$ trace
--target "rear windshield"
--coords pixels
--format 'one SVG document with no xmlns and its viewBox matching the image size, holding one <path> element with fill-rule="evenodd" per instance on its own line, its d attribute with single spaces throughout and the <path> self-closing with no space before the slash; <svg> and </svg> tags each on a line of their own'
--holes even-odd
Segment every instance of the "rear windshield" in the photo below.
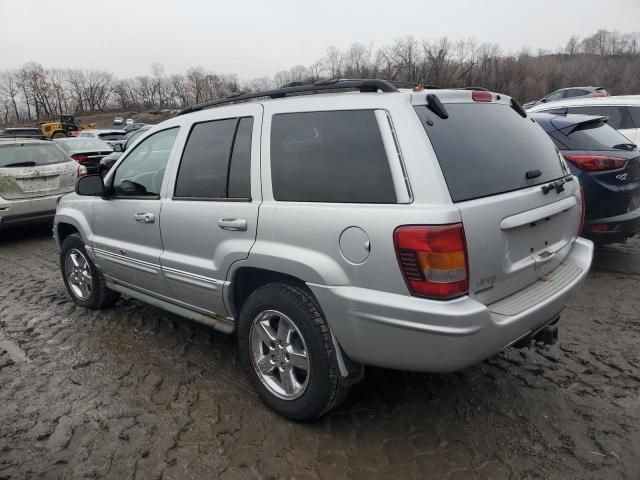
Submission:
<svg viewBox="0 0 640 480">
<path fill-rule="evenodd" d="M 465 103 L 461 104 L 444 104 L 450 117 L 443 119 L 431 112 L 427 106 L 416 106 L 415 108 L 436 153 L 453 201 L 458 202 L 507 192 L 551 181 L 567 174 L 553 143 L 544 130 L 529 118 L 523 118 L 508 105 L 492 103 Z M 526 173 L 538 169 L 542 174 L 531 180 L 527 180 Z"/>
<path fill-rule="evenodd" d="M 97 135 L 101 140 L 108 141 L 115 141 L 124 140 L 126 137 L 126 133 L 101 133 Z"/>
<path fill-rule="evenodd" d="M 39 166 L 65 162 L 70 160 L 58 146 L 54 144 L 46 144 L 16 144 L 0 146 L 0 168 Z"/>
<path fill-rule="evenodd" d="M 607 150 L 611 150 L 617 148 L 622 148 L 626 145 L 631 145 L 628 139 L 610 126 L 603 122 L 591 122 L 579 126 L 572 131 L 572 127 L 561 131 L 577 144 L 581 149 L 594 151 Z"/>
</svg>

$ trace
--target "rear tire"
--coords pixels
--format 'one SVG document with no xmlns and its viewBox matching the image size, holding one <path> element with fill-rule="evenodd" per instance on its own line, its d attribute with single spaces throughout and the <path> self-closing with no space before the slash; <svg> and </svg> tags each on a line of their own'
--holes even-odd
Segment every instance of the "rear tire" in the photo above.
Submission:
<svg viewBox="0 0 640 480">
<path fill-rule="evenodd" d="M 257 289 L 248 297 L 240 312 L 238 328 L 239 354 L 253 386 L 263 401 L 276 412 L 294 421 L 312 421 L 334 408 L 348 395 L 349 388 L 340 384 L 338 367 L 331 336 L 326 320 L 309 292 L 299 286 L 282 283 L 271 283 Z"/>
<path fill-rule="evenodd" d="M 63 132 L 58 131 L 53 134 L 51 138 L 54 139 L 63 138 L 67 138 L 67 134 Z"/>
<path fill-rule="evenodd" d="M 87 255 L 84 242 L 78 234 L 71 234 L 62 242 L 60 257 L 60 268 L 66 288 L 73 301 L 80 306 L 91 309 L 103 309 L 111 307 L 116 303 L 120 296 L 118 292 L 108 289 L 103 275 Z"/>
</svg>

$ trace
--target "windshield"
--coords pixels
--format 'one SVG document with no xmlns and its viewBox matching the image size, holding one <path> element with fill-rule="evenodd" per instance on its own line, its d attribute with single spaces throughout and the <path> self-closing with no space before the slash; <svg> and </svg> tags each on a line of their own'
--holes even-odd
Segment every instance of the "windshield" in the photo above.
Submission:
<svg viewBox="0 0 640 480">
<path fill-rule="evenodd" d="M 25 144 L 15 144 L 0 146 L 0 168 L 39 166 L 66 162 L 70 160 L 58 146 L 52 143 L 37 143 L 35 144 L 27 143 Z"/>
<path fill-rule="evenodd" d="M 444 104 L 450 117 L 443 119 L 431 112 L 427 106 L 415 106 L 416 111 L 436 153 L 453 201 L 458 202 L 515 190 L 551 181 L 566 175 L 565 167 L 553 143 L 542 129 L 529 118 L 524 118 L 508 105 L 492 103 Z M 540 170 L 540 175 L 528 181 L 526 173 Z"/>
<path fill-rule="evenodd" d="M 84 139 L 75 138 L 77 139 L 61 140 L 58 142 L 63 149 L 68 153 L 98 151 L 105 151 L 109 152 L 113 150 L 109 144 L 97 139 L 83 138 Z"/>
<path fill-rule="evenodd" d="M 572 127 L 563 129 L 562 132 L 581 147 L 582 149 L 594 151 L 620 149 L 626 149 L 625 145 L 630 147 L 631 143 L 629 139 L 607 124 L 603 122 L 591 122 L 580 125 L 571 132 Z"/>
</svg>

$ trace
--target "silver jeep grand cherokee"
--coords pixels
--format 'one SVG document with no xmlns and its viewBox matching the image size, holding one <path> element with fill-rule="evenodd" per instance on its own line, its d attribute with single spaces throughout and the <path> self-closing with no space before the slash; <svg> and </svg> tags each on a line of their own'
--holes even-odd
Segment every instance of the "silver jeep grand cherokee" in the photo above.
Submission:
<svg viewBox="0 0 640 480">
<path fill-rule="evenodd" d="M 363 365 L 432 372 L 453 371 L 486 359 L 511 345 L 526 345 L 534 338 L 553 342 L 559 314 L 590 268 L 593 243 L 578 236 L 583 208 L 578 185 L 545 132 L 510 97 L 481 90 L 400 90 L 381 80 L 346 80 L 239 95 L 189 108 L 148 131 L 123 155 L 105 177 L 87 176 L 78 180 L 75 194 L 66 195 L 58 206 L 54 230 L 59 245 L 63 279 L 75 303 L 93 309 L 111 307 L 121 293 L 237 336 L 240 356 L 259 395 L 272 408 L 293 420 L 311 420 L 334 408 L 363 374 Z"/>
</svg>

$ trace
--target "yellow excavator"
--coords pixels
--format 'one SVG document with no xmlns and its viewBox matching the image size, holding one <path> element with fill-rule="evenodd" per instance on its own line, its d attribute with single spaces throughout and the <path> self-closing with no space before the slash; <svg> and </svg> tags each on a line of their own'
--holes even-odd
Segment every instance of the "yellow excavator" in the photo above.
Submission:
<svg viewBox="0 0 640 480">
<path fill-rule="evenodd" d="M 61 114 L 59 121 L 44 122 L 39 124 L 41 130 L 44 136 L 49 139 L 62 138 L 75 135 L 78 131 L 86 129 L 95 128 L 96 124 L 78 125 L 75 122 L 74 116 L 69 114 Z"/>
</svg>

